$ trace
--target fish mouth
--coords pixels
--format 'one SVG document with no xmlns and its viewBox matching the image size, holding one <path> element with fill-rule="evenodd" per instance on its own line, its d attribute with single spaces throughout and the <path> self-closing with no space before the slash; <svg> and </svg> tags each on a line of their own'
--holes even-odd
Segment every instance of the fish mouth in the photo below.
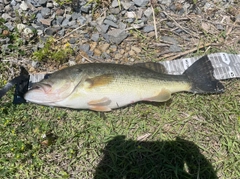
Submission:
<svg viewBox="0 0 240 179">
<path fill-rule="evenodd" d="M 40 83 L 36 83 L 35 85 L 34 83 L 30 90 L 24 95 L 25 100 L 36 103 L 40 104 L 45 103 L 50 103 L 54 101 L 56 101 L 56 96 L 53 94 L 51 94 L 52 86 L 48 84 Z"/>
</svg>

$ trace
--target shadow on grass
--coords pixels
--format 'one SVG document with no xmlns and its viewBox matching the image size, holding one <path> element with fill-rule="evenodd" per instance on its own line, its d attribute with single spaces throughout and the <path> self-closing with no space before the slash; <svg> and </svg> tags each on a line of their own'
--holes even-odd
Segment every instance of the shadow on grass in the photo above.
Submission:
<svg viewBox="0 0 240 179">
<path fill-rule="evenodd" d="M 94 179 L 141 179 L 153 179 L 176 178 L 183 179 L 193 178 L 216 179 L 217 177 L 215 172 L 210 162 L 201 154 L 197 145 L 192 142 L 178 138 L 174 141 L 155 141 L 151 142 L 141 141 L 125 140 L 125 136 L 118 136 L 109 142 L 103 151 L 104 155 L 103 159 L 98 165 L 95 172 Z"/>
</svg>

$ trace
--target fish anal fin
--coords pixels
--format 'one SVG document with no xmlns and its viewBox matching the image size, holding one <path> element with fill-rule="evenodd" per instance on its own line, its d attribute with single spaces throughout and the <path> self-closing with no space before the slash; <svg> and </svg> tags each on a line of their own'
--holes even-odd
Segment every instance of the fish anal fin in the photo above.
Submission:
<svg viewBox="0 0 240 179">
<path fill-rule="evenodd" d="M 148 69 L 155 72 L 167 74 L 167 70 L 166 70 L 165 66 L 159 63 L 151 62 L 147 62 L 145 63 L 137 63 L 132 65 L 135 66 L 136 66 Z"/>
<path fill-rule="evenodd" d="M 147 101 L 162 102 L 164 102 L 170 99 L 171 97 L 171 92 L 168 90 L 164 88 L 164 89 L 161 90 L 159 94 L 150 98 L 144 99 Z"/>
<path fill-rule="evenodd" d="M 88 84 L 88 88 L 92 88 L 100 86 L 103 86 L 108 84 L 112 82 L 114 78 L 115 77 L 111 74 L 102 74 L 104 75 L 95 76 L 97 77 L 88 78 L 85 80 Z"/>
</svg>

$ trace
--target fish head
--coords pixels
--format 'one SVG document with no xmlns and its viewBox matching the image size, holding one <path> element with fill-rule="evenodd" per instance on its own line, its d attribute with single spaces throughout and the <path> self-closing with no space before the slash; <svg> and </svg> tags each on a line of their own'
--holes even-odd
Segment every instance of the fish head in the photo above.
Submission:
<svg viewBox="0 0 240 179">
<path fill-rule="evenodd" d="M 69 69 L 67 70 L 61 70 L 54 73 L 47 79 L 44 79 L 41 81 L 33 84 L 31 89 L 24 95 L 25 100 L 29 101 L 30 102 L 45 105 L 49 105 L 54 106 L 54 104 L 65 99 L 74 92 L 74 91 L 76 87 L 80 82 L 82 78 L 82 77 L 79 71 Z"/>
</svg>

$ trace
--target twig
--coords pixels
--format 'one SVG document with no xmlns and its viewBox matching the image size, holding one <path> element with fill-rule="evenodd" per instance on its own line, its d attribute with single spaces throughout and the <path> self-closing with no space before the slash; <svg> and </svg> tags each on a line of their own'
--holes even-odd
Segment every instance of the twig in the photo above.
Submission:
<svg viewBox="0 0 240 179">
<path fill-rule="evenodd" d="M 208 44 L 204 44 L 199 46 L 192 49 L 190 49 L 181 53 L 178 53 L 176 56 L 174 52 L 174 54 L 170 54 L 164 57 L 165 59 L 170 61 L 175 59 L 177 58 L 181 58 L 179 57 L 189 54 L 187 53 L 191 53 L 198 50 L 199 49 L 201 49 L 205 47 L 214 46 L 218 46 L 223 44 L 206 43 Z"/>
<path fill-rule="evenodd" d="M 87 23 L 83 24 L 82 26 L 78 27 L 70 32 L 64 36 L 54 41 L 57 42 L 68 36 L 74 32 L 85 26 L 86 26 Z"/>
<path fill-rule="evenodd" d="M 155 13 L 153 8 L 152 1 L 150 1 L 152 11 L 153 15 L 154 28 L 155 32 L 155 38 L 158 39 L 157 31 L 156 22 Z"/>
</svg>

